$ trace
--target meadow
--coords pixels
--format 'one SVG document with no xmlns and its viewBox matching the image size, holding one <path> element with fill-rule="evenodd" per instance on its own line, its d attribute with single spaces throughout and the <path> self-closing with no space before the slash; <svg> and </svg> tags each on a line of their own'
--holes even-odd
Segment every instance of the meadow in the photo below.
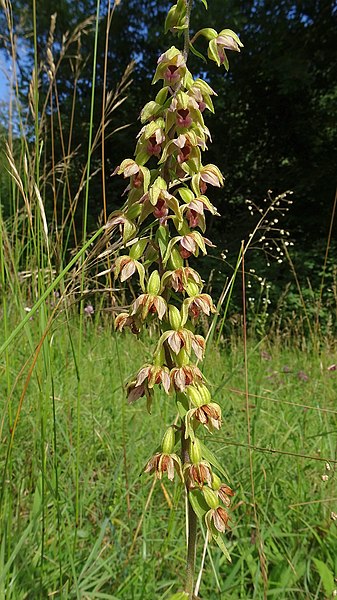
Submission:
<svg viewBox="0 0 337 600">
<path fill-rule="evenodd" d="M 81 330 L 78 313 L 66 316 L 62 310 L 52 327 L 28 384 L 26 377 L 34 348 L 39 339 L 39 314 L 29 322 L 29 336 L 25 332 L 8 351 L 6 368 L 2 362 L 1 391 L 1 534 L 0 598 L 19 600 L 26 598 L 126 599 L 167 598 L 177 584 L 185 559 L 183 510 L 184 500 L 177 485 L 164 480 L 154 484 L 152 476 L 141 474 L 145 464 L 160 442 L 155 429 L 156 416 L 169 426 L 175 418 L 174 401 L 158 393 L 150 416 L 142 399 L 128 407 L 122 382 L 140 366 L 151 350 L 151 340 L 114 334 L 111 315 L 98 312 L 84 318 Z M 208 546 L 200 595 L 209 599 L 270 598 L 308 599 L 331 598 L 335 588 L 337 528 L 336 443 L 336 371 L 328 370 L 337 358 L 333 350 L 318 352 L 267 341 L 247 342 L 247 391 L 243 340 L 233 337 L 221 346 L 213 344 L 206 357 L 205 370 L 216 401 L 222 405 L 224 425 L 212 438 L 212 450 L 226 470 L 235 494 L 231 516 L 231 528 L 225 538 L 233 562 L 231 565 L 213 545 Z M 203 542 L 203 531 L 199 531 L 199 566 Z M 10 311 L 9 320 L 14 319 L 15 311 Z M 18 413 L 14 435 L 12 425 Z"/>
<path fill-rule="evenodd" d="M 131 79 L 135 65 L 131 61 L 120 78 L 112 69 L 114 90 L 107 92 L 110 29 L 120 2 L 110 2 L 102 20 L 98 0 L 95 16 L 87 16 L 72 29 L 59 30 L 56 13 L 40 21 L 35 1 L 24 11 L 25 0 L 12 6 L 9 0 L 1 1 L 1 16 L 6 32 L 11 94 L 0 134 L 0 600 L 90 600 L 167 600 L 182 585 L 186 559 L 185 494 L 178 483 L 143 474 L 145 465 L 162 443 L 157 422 L 168 428 L 176 419 L 175 399 L 157 390 L 150 415 L 143 398 L 129 406 L 124 385 L 152 355 L 159 333 L 152 325 L 138 336 L 114 331 L 114 316 L 137 296 L 137 284 L 131 281 L 122 290 L 112 271 L 123 245 L 120 237 L 111 238 L 105 227 L 110 209 L 120 207 L 119 184 L 110 188 L 110 176 L 118 162 L 119 143 L 132 156 L 134 140 L 127 129 L 130 109 L 138 92 Z M 223 427 L 208 438 L 217 468 L 235 491 L 225 538 L 231 564 L 215 544 L 207 543 L 205 527 L 198 528 L 197 573 L 201 574 L 198 598 L 213 600 L 328 600 L 337 595 L 337 446 L 336 363 L 337 270 L 332 254 L 336 196 L 327 237 L 316 254 L 297 248 L 297 265 L 282 218 L 291 210 L 287 192 L 275 198 L 268 191 L 267 200 L 247 205 L 253 219 L 250 233 L 241 236 L 233 252 L 222 252 L 222 244 L 201 261 L 206 293 L 212 292 L 218 309 L 212 320 L 202 319 L 199 329 L 208 339 L 203 369 L 213 398 L 222 408 Z M 18 5 L 22 28 L 26 18 L 28 54 L 18 70 L 21 48 L 13 26 Z M 263 260 L 248 260 L 249 247 L 272 262 L 273 282 L 270 287 Z M 315 281 L 302 278 L 301 267 L 308 262 Z M 59 20 L 68 29 L 67 10 Z M 152 224 L 144 233 L 152 239 Z"/>
</svg>

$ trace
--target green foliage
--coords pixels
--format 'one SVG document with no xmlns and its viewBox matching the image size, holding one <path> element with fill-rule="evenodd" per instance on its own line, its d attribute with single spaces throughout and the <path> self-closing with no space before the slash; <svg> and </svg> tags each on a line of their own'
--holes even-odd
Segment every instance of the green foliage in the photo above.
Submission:
<svg viewBox="0 0 337 600">
<path fill-rule="evenodd" d="M 2 484 L 0 593 L 5 599 L 44 598 L 49 594 L 70 598 L 82 597 L 121 600 L 152 598 L 167 600 L 181 584 L 181 565 L 184 559 L 183 527 L 181 512 L 184 502 L 176 487 L 168 495 L 168 486 L 157 483 L 148 510 L 143 513 L 151 482 L 148 476 L 140 474 L 155 441 L 161 443 L 150 418 L 146 420 L 137 404 L 123 413 L 122 381 L 140 366 L 145 342 L 148 348 L 149 341 L 111 335 L 110 317 L 86 318 L 81 356 L 77 354 L 79 330 L 77 315 L 71 314 L 67 323 L 62 315 L 53 325 L 51 372 L 54 390 L 46 403 L 46 454 L 42 455 L 38 406 L 39 380 L 33 377 L 23 404 L 10 459 L 10 475 Z M 270 343 L 266 347 L 271 360 L 260 355 L 260 347 L 249 346 L 249 401 L 252 424 L 253 470 L 259 529 L 267 565 L 269 595 L 293 600 L 312 600 L 330 592 L 335 569 L 336 523 L 331 516 L 335 509 L 334 462 L 326 469 L 325 460 L 333 459 L 336 374 L 326 370 L 335 357 L 326 350 L 320 355 L 278 348 Z M 242 377 L 242 344 L 233 338 L 230 352 L 212 349 L 207 360 L 206 375 L 211 382 L 216 399 L 222 404 L 225 429 L 213 435 L 212 451 L 220 463 L 230 464 L 235 489 L 229 546 L 233 564 L 228 563 L 214 544 L 208 551 L 200 596 L 206 598 L 223 597 L 233 600 L 264 597 L 256 528 L 253 524 L 251 487 Z M 24 335 L 10 354 L 10 373 L 12 385 L 30 348 Z M 160 392 L 153 403 L 153 416 L 169 426 L 173 415 Z M 76 427 L 77 368 L 82 382 L 80 451 L 76 458 Z M 8 418 L 1 406 L 1 472 L 9 441 Z M 81 526 L 75 527 L 76 460 L 81 478 L 80 498 Z M 13 391 L 13 411 L 17 409 L 23 382 L 21 377 Z M 37 315 L 29 324 L 34 343 L 40 338 Z M 45 494 L 41 496 L 42 457 L 46 464 Z M 43 535 L 45 539 L 45 561 L 42 568 L 39 560 Z M 6 380 L 0 378 L 1 398 L 7 397 Z M 143 518 L 137 541 L 133 544 L 136 524 Z M 125 449 L 129 477 L 126 482 L 123 459 Z M 309 375 L 308 381 L 300 380 L 297 375 L 301 370 Z M 11 328 L 15 325 L 17 315 L 11 309 Z M 55 400 L 55 420 L 52 409 L 52 396 Z M 220 574 L 217 581 L 211 567 Z M 128 513 L 128 497 L 130 501 L 131 518 Z"/>
</svg>

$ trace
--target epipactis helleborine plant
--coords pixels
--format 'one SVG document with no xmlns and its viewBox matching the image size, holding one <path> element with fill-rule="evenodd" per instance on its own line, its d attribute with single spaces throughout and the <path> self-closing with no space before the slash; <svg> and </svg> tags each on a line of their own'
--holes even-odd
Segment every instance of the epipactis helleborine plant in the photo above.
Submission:
<svg viewBox="0 0 337 600">
<path fill-rule="evenodd" d="M 202 372 L 195 362 L 204 359 L 205 338 L 196 333 L 199 317 L 216 312 L 211 296 L 202 292 L 203 285 L 200 274 L 188 265 L 189 257 L 207 253 L 207 248 L 214 245 L 204 235 L 206 227 L 205 214 L 218 215 L 217 211 L 206 195 L 209 186 L 219 187 L 223 185 L 223 177 L 217 165 L 202 163 L 202 152 L 207 149 L 210 133 L 204 121 L 204 111 L 214 112 L 212 96 L 217 95 L 205 80 L 193 77 L 187 67 L 187 58 L 189 50 L 200 56 L 193 44 L 200 35 L 208 40 L 208 58 L 229 69 L 226 51 L 239 51 L 243 45 L 236 33 L 227 28 L 218 32 L 211 28 L 200 29 L 190 40 L 189 27 L 192 0 L 178 0 L 167 15 L 165 28 L 183 36 L 184 48 L 180 50 L 173 46 L 159 57 L 153 83 L 161 82 L 162 86 L 155 98 L 144 106 L 140 116 L 142 127 L 137 137 L 135 157 L 126 159 L 113 171 L 127 180 L 127 200 L 123 208 L 111 215 L 106 226 L 107 231 L 119 229 L 126 252 L 115 260 L 114 273 L 121 283 L 138 274 L 141 292 L 128 311 L 118 314 L 114 324 L 118 331 L 128 326 L 137 335 L 147 323 L 158 320 L 159 338 L 151 364 L 144 364 L 127 386 L 129 403 L 145 396 L 150 411 L 155 386 L 160 386 L 176 403 L 180 420 L 164 433 L 161 449 L 149 459 L 144 471 L 160 479 L 166 474 L 170 481 L 177 477 L 185 487 L 188 501 L 187 569 L 184 590 L 174 595 L 171 600 L 193 599 L 197 517 L 205 523 L 209 539 L 214 539 L 230 561 L 222 536 L 228 526 L 228 509 L 233 492 L 229 486 L 221 481 L 214 468 L 224 475 L 222 467 L 198 437 L 201 431 L 211 433 L 221 428 L 221 407 L 213 401 Z"/>
</svg>

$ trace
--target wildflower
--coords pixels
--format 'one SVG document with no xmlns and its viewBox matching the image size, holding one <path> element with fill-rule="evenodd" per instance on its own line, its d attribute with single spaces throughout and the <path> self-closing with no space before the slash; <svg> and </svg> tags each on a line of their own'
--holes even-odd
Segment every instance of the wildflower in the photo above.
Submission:
<svg viewBox="0 0 337 600">
<path fill-rule="evenodd" d="M 121 282 L 123 282 L 130 278 L 135 272 L 137 269 L 139 276 L 142 289 L 144 289 L 144 285 L 145 271 L 143 265 L 139 261 L 134 259 L 129 256 L 121 256 L 116 259 L 114 267 L 114 273 L 115 277 L 121 276 L 120 277 Z"/>
<path fill-rule="evenodd" d="M 162 118 L 160 118 L 142 127 L 137 137 L 139 138 L 136 148 L 136 163 L 144 163 L 152 156 L 158 157 L 161 153 L 162 145 L 165 140 L 164 127 L 164 122 Z"/>
<path fill-rule="evenodd" d="M 213 508 L 208 511 L 205 516 L 205 520 L 208 531 L 211 538 L 214 533 L 213 528 L 213 525 L 218 532 L 222 533 L 226 530 L 229 520 L 229 516 L 226 510 L 223 507 L 219 506 L 217 508 Z"/>
<path fill-rule="evenodd" d="M 181 479 L 182 475 L 181 463 L 180 459 L 177 455 L 173 453 L 169 454 L 163 453 L 156 453 L 148 462 L 145 468 L 144 473 L 150 473 L 154 472 L 158 479 L 162 479 L 163 474 L 166 472 L 169 480 L 174 480 L 175 470 Z"/>
<path fill-rule="evenodd" d="M 157 313 L 159 319 L 162 320 L 165 314 L 167 309 L 167 305 L 165 300 L 161 296 L 147 293 L 148 294 L 142 294 L 133 302 L 132 306 L 131 315 L 140 315 L 141 319 L 145 320 L 150 312 L 152 314 Z"/>
<path fill-rule="evenodd" d="M 146 396 L 149 406 L 152 400 L 153 390 L 150 390 L 146 382 L 144 382 L 140 385 L 136 385 L 136 381 L 130 381 L 127 386 L 127 395 L 128 403 L 131 404 L 138 400 L 140 397 Z"/>
<path fill-rule="evenodd" d="M 168 368 L 163 366 L 149 365 L 144 365 L 138 373 L 135 384 L 135 387 L 141 386 L 146 379 L 149 390 L 156 384 L 162 384 L 165 391 L 168 395 L 170 388 L 171 382 L 170 377 L 170 373 Z"/>
<path fill-rule="evenodd" d="M 211 296 L 207 294 L 197 294 L 193 296 L 186 299 L 183 304 L 188 310 L 190 314 L 193 318 L 199 317 L 201 311 L 208 316 L 212 313 L 216 313 L 216 309 L 213 304 Z"/>
<path fill-rule="evenodd" d="M 212 488 L 217 494 L 217 495 L 227 508 L 230 506 L 231 501 L 231 497 L 233 497 L 234 493 L 232 489 L 227 485 L 222 483 L 219 477 L 214 473 L 213 472 L 213 477 Z"/>
<path fill-rule="evenodd" d="M 205 193 L 208 185 L 212 185 L 214 187 L 219 187 L 223 186 L 223 177 L 219 168 L 212 164 L 207 164 L 209 165 L 202 166 L 200 170 L 192 177 L 191 186 L 196 196 L 198 196 Z"/>
<path fill-rule="evenodd" d="M 188 93 L 195 101 L 197 104 L 200 112 L 202 112 L 207 108 L 214 113 L 214 108 L 213 103 L 211 99 L 211 95 L 217 96 L 216 92 L 204 81 L 198 78 L 194 81 L 192 86 L 189 88 Z"/>
<path fill-rule="evenodd" d="M 163 260 L 163 263 L 166 264 L 168 260 L 174 246 L 179 243 L 179 252 L 182 258 L 185 259 L 189 257 L 193 254 L 194 256 L 198 256 L 200 250 L 205 254 L 207 254 L 206 245 L 211 247 L 215 247 L 209 239 L 205 238 L 197 231 L 192 232 L 181 236 L 177 236 L 171 239 L 168 245 L 166 253 Z"/>
<path fill-rule="evenodd" d="M 129 313 L 122 312 L 116 317 L 114 325 L 116 330 L 121 331 L 126 327 L 130 327 L 132 333 L 137 334 L 139 333 L 140 329 L 138 320 L 134 317 L 130 315 L 129 314 Z"/>
<path fill-rule="evenodd" d="M 201 461 L 195 464 L 190 463 L 186 463 L 184 467 L 184 475 L 187 486 L 189 490 L 195 489 L 197 487 L 201 489 L 205 483 L 211 486 L 212 478 L 212 471 L 210 465 L 205 461 Z"/>
<path fill-rule="evenodd" d="M 229 66 L 229 62 L 225 50 L 229 50 L 233 51 L 240 52 L 240 48 L 244 46 L 243 45 L 239 38 L 232 30 L 228 29 L 223 29 L 218 36 L 210 40 L 208 50 L 208 57 L 216 62 L 218 66 L 223 64 L 228 71 Z"/>
<path fill-rule="evenodd" d="M 176 47 L 172 47 L 161 55 L 158 60 L 158 65 L 152 83 L 156 83 L 159 79 L 163 79 L 165 83 L 172 87 L 176 87 L 188 72 L 184 58 L 180 51 Z"/>
<path fill-rule="evenodd" d="M 219 430 L 221 427 L 221 409 L 219 405 L 215 403 L 211 402 L 201 406 L 190 409 L 187 413 L 185 417 L 186 427 L 186 436 L 193 439 L 194 435 L 194 430 L 197 424 L 202 424 L 211 434 L 214 430 Z M 198 421 L 200 423 L 195 423 Z"/>
<path fill-rule="evenodd" d="M 204 382 L 203 377 L 201 372 L 199 368 L 195 365 L 185 365 L 181 367 L 175 367 L 171 369 L 170 374 L 171 383 L 174 388 L 179 391 L 184 392 L 187 386 L 195 382 Z"/>
<path fill-rule="evenodd" d="M 166 341 L 167 341 L 169 347 L 173 352 L 174 354 L 178 355 L 181 350 L 184 349 L 189 357 L 192 349 L 198 359 L 202 361 L 206 345 L 205 340 L 202 336 L 195 334 L 188 329 L 182 327 L 177 330 L 169 330 L 163 333 L 158 341 L 157 353 Z"/>
<path fill-rule="evenodd" d="M 127 214 L 120 211 L 114 211 L 109 217 L 105 227 L 109 232 L 117 226 L 118 226 L 121 234 L 123 238 L 124 245 L 128 240 L 132 239 L 136 231 L 136 227 L 134 223 L 128 218 Z"/>
<path fill-rule="evenodd" d="M 162 285 L 166 285 L 166 282 L 172 287 L 175 292 L 181 292 L 186 291 L 189 283 L 194 283 L 198 286 L 202 287 L 202 283 L 200 275 L 193 269 L 189 267 L 182 267 L 171 271 L 167 271 L 163 276 L 162 281 Z"/>
<path fill-rule="evenodd" d="M 84 311 L 86 315 L 86 316 L 91 317 L 94 313 L 94 309 L 92 305 L 91 304 L 87 304 L 89 305 L 85 306 Z"/>
</svg>

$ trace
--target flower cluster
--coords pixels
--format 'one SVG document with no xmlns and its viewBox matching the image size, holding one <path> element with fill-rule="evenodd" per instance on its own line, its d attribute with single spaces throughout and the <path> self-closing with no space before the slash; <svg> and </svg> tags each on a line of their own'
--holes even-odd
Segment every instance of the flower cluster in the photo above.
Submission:
<svg viewBox="0 0 337 600">
<path fill-rule="evenodd" d="M 188 265 L 188 258 L 207 254 L 207 249 L 214 245 L 205 235 L 207 214 L 218 215 L 217 211 L 206 195 L 210 187 L 223 187 L 223 176 L 216 165 L 202 163 L 202 155 L 212 138 L 204 120 L 205 111 L 214 112 L 212 98 L 216 94 L 206 81 L 192 76 L 186 65 L 187 53 L 173 46 L 159 57 L 153 83 L 161 82 L 162 86 L 155 98 L 144 106 L 140 116 L 142 126 L 138 134 L 134 157 L 126 159 L 113 172 L 127 179 L 125 207 L 111 215 L 106 227 L 110 230 L 118 228 L 124 244 L 125 252 L 115 260 L 114 275 L 123 282 L 138 274 L 141 293 L 132 303 L 128 312 L 119 313 L 114 326 L 120 331 L 125 327 L 138 334 L 146 324 L 157 320 L 160 332 L 152 362 L 143 365 L 128 384 L 128 401 L 133 402 L 145 395 L 150 409 L 155 387 L 161 386 L 165 393 L 175 399 L 179 411 L 180 423 L 166 432 L 161 449 L 148 462 L 145 470 L 161 479 L 165 472 L 171 481 L 176 472 L 190 493 L 202 493 L 204 500 L 204 519 L 211 537 L 226 529 L 229 517 L 227 511 L 233 491 L 220 481 L 213 469 L 211 460 L 205 456 L 197 434 L 201 428 L 211 433 L 220 429 L 222 424 L 221 407 L 213 401 L 206 381 L 197 363 L 203 360 L 205 349 L 205 338 L 198 333 L 198 321 L 202 315 L 210 316 L 216 309 L 209 294 L 203 292 L 203 283 L 197 271 Z M 239 51 L 242 44 L 237 35 L 227 28 L 218 33 L 212 29 L 203 29 L 195 35 L 194 40 L 201 34 L 209 41 L 208 57 L 219 65 L 224 64 L 228 68 L 227 50 Z M 186 18 L 185 2 L 180 2 L 170 10 L 166 24 L 168 30 L 182 29 Z M 183 449 L 181 458 L 173 451 L 178 440 L 182 440 Z"/>
</svg>

